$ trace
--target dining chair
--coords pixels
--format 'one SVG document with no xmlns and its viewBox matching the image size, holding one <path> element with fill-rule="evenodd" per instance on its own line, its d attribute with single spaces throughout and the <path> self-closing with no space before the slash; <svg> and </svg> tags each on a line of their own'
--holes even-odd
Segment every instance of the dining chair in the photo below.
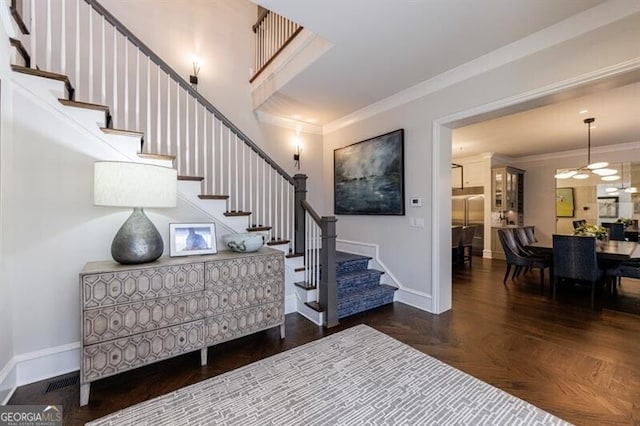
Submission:
<svg viewBox="0 0 640 426">
<path fill-rule="evenodd" d="M 558 284 L 563 280 L 568 280 L 580 282 L 588 282 L 591 286 L 591 307 L 594 308 L 595 304 L 595 296 L 596 286 L 603 283 L 605 275 L 598 263 L 596 249 L 596 236 L 574 236 L 553 234 L 553 263 L 554 267 L 553 272 L 553 298 L 555 301 Z"/>
<path fill-rule="evenodd" d="M 611 240 L 622 241 L 626 240 L 624 229 L 624 224 L 620 223 L 612 223 L 608 222 L 608 223 L 603 222 L 601 225 L 607 229 L 608 237 Z"/>
<path fill-rule="evenodd" d="M 575 220 L 574 219 L 573 224 L 574 229 L 576 229 L 581 226 L 586 224 L 588 222 L 585 220 Z"/>
<path fill-rule="evenodd" d="M 452 249 L 452 263 L 457 266 L 460 261 L 460 253 L 459 251 L 462 240 L 463 230 L 463 226 L 452 226 L 452 239 L 451 243 Z"/>
<path fill-rule="evenodd" d="M 468 261 L 470 266 L 472 266 L 472 251 L 473 241 L 476 233 L 477 227 L 475 226 L 464 226 L 463 229 L 462 241 L 459 250 L 461 250 L 461 260 L 463 265 Z"/>
<path fill-rule="evenodd" d="M 524 229 L 530 242 L 536 242 L 539 240 L 535 237 L 535 233 L 534 226 L 526 226 L 522 229 Z"/>
<path fill-rule="evenodd" d="M 540 269 L 540 276 L 541 292 L 544 293 L 544 268 L 550 268 L 550 281 L 553 274 L 553 266 L 551 261 L 540 257 L 534 256 L 521 252 L 517 243 L 512 229 L 498 229 L 498 235 L 506 257 L 507 267 L 503 280 L 505 285 L 512 266 L 515 266 L 511 279 L 513 280 L 518 277 L 520 270 L 524 267 Z"/>
</svg>

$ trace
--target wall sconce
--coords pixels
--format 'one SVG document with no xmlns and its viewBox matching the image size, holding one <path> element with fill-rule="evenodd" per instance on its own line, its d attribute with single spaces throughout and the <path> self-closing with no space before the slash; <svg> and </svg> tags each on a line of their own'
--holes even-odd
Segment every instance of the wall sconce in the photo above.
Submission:
<svg viewBox="0 0 640 426">
<path fill-rule="evenodd" d="M 300 157 L 302 150 L 302 149 L 299 137 L 295 137 L 294 140 L 294 145 L 295 145 L 293 157 L 294 162 L 294 166 L 297 167 L 297 170 L 300 170 Z"/>
<path fill-rule="evenodd" d="M 190 80 L 189 80 L 193 88 L 197 91 L 198 77 L 199 71 L 200 73 L 200 65 L 198 60 L 194 59 L 192 63 L 193 69 L 193 73 L 194 74 L 190 75 Z"/>
</svg>

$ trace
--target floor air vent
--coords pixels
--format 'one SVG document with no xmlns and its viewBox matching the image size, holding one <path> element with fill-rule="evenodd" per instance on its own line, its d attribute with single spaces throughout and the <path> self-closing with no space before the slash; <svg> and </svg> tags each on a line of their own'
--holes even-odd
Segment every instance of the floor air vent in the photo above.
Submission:
<svg viewBox="0 0 640 426">
<path fill-rule="evenodd" d="M 47 393 L 59 390 L 65 387 L 79 384 L 79 375 L 75 375 L 73 376 L 53 381 L 48 384 L 45 393 Z"/>
</svg>

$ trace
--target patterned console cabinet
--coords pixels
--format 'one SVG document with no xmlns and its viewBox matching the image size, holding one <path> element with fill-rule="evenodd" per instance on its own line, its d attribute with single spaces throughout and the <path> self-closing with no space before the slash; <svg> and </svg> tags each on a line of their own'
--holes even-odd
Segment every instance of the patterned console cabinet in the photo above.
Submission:
<svg viewBox="0 0 640 426">
<path fill-rule="evenodd" d="M 87 263 L 80 274 L 82 354 L 81 359 L 81 382 L 80 405 L 88 404 L 91 382 L 115 374 L 195 350 L 201 350 L 201 365 L 207 364 L 207 347 L 279 325 L 282 339 L 284 336 L 284 253 L 263 246 L 258 252 L 248 253 L 221 252 L 215 255 L 169 258 L 164 257 L 154 262 L 140 265 L 121 265 L 111 261 Z"/>
</svg>

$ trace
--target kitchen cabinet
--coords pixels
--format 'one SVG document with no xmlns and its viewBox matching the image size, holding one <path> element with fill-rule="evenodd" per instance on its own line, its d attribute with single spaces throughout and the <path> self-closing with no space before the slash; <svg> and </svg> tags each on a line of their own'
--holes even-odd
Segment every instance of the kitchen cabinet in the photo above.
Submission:
<svg viewBox="0 0 640 426">
<path fill-rule="evenodd" d="M 515 225 L 522 226 L 524 223 L 524 175 L 525 171 L 523 170 L 508 166 L 492 168 L 492 210 L 495 212 L 500 212 L 504 221 L 504 225 Z"/>
</svg>

